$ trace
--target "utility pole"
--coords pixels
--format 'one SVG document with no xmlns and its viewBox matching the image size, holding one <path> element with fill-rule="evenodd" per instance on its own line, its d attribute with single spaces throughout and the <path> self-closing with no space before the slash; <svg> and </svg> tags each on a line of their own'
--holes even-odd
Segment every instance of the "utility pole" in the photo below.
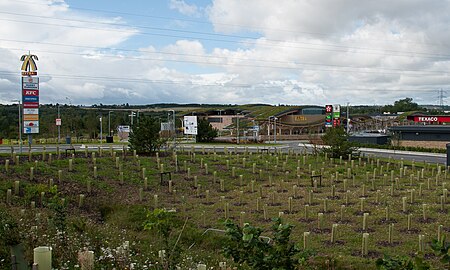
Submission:
<svg viewBox="0 0 450 270">
<path fill-rule="evenodd" d="M 439 91 L 439 97 L 438 95 L 439 101 L 439 105 L 442 111 L 444 110 L 444 98 L 447 96 L 444 96 L 444 90 L 441 88 Z"/>
</svg>

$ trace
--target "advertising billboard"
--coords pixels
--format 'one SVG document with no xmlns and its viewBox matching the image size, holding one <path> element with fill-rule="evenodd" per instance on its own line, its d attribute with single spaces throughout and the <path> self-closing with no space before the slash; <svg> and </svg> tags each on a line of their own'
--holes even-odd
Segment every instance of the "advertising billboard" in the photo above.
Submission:
<svg viewBox="0 0 450 270">
<path fill-rule="evenodd" d="M 23 116 L 23 120 L 22 124 L 23 128 L 23 133 L 28 134 L 34 134 L 39 133 L 39 77 L 37 77 L 37 67 L 36 62 L 39 58 L 37 56 L 30 53 L 22 55 L 20 59 L 23 63 L 21 68 L 22 72 L 21 85 L 22 92 Z"/>
<path fill-rule="evenodd" d="M 197 135 L 197 116 L 184 116 L 184 122 L 183 120 L 184 126 L 184 134 L 189 135 Z"/>
</svg>

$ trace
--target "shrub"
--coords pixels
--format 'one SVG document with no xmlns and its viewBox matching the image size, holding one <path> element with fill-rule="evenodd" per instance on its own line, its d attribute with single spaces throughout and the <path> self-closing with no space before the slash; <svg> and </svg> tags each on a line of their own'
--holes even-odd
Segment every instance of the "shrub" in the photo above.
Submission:
<svg viewBox="0 0 450 270">
<path fill-rule="evenodd" d="M 164 144 L 165 140 L 161 139 L 159 134 L 160 130 L 160 126 L 156 119 L 149 117 L 141 117 L 139 123 L 132 127 L 132 131 L 129 138 L 130 148 L 138 153 L 153 153 L 159 149 Z"/>
<path fill-rule="evenodd" d="M 293 226 L 288 224 L 282 224 L 281 218 L 276 218 L 272 227 L 272 242 L 269 243 L 267 239 L 261 238 L 262 229 L 246 224 L 241 228 L 228 219 L 225 223 L 227 240 L 224 244 L 223 252 L 225 256 L 233 259 L 237 263 L 246 265 L 252 269 L 264 270 L 279 269 L 283 269 L 288 270 L 293 269 L 297 269 L 301 262 L 304 263 L 311 253 L 307 252 L 302 252 L 290 239 L 290 237 Z"/>
</svg>

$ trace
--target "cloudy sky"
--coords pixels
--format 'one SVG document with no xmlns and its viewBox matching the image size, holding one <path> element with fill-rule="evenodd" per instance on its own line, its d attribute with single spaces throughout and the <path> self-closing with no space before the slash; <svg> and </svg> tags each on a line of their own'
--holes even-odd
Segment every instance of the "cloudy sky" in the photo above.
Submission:
<svg viewBox="0 0 450 270">
<path fill-rule="evenodd" d="M 420 104 L 438 104 L 439 90 L 444 89 L 444 104 L 450 104 L 450 0 L 379 0 L 375 1 L 345 0 L 153 0 L 112 1 L 108 0 L 0 0 L 0 103 L 5 104 L 20 97 L 20 56 L 29 52 L 39 57 L 40 103 L 105 104 L 197 103 L 239 104 L 258 103 L 301 105 L 306 104 L 347 103 L 354 104 L 388 104 L 401 98 L 410 97 Z"/>
</svg>

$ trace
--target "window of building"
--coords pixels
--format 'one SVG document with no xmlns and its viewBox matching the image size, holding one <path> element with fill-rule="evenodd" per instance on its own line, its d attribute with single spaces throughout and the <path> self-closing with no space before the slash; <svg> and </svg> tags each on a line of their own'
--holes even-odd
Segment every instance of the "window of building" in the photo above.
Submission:
<svg viewBox="0 0 450 270">
<path fill-rule="evenodd" d="M 302 109 L 302 114 L 305 115 L 321 115 L 325 114 L 325 109 L 323 108 L 306 108 Z"/>
<path fill-rule="evenodd" d="M 219 117 L 209 117 L 208 120 L 208 122 L 213 123 L 221 123 L 223 122 L 223 118 Z"/>
</svg>

